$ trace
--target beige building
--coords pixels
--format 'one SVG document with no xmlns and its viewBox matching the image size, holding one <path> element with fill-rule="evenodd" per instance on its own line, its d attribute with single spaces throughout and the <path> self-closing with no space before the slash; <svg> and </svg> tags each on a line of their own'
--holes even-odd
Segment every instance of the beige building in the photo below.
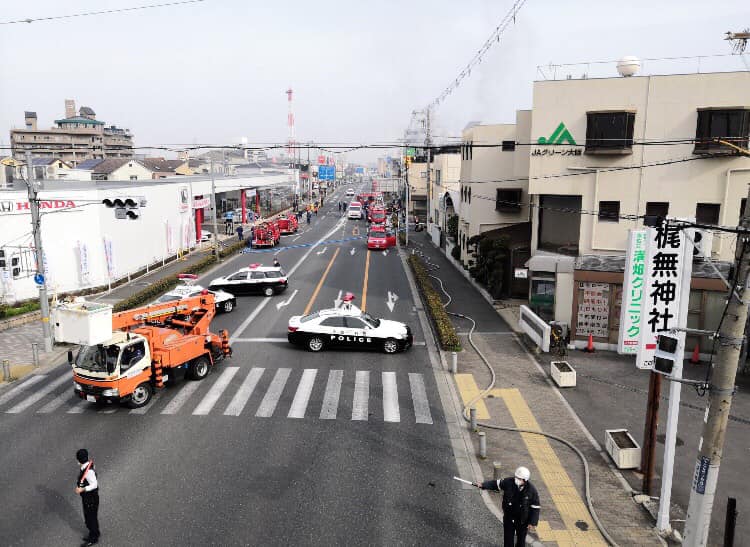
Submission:
<svg viewBox="0 0 750 547">
<path fill-rule="evenodd" d="M 91 159 L 80 163 L 76 171 L 85 170 L 91 172 L 91 180 L 126 181 L 135 181 L 150 180 L 161 177 L 154 176 L 154 172 L 143 164 L 141 161 L 135 159 L 119 158 L 110 158 L 112 159 L 101 160 Z"/>
<path fill-rule="evenodd" d="M 435 232 L 439 240 L 439 234 L 445 230 L 447 220 L 449 215 L 455 214 L 455 206 L 453 211 L 448 210 L 447 204 L 458 198 L 458 193 L 461 163 L 460 146 L 453 147 L 445 146 L 439 149 L 432 159 L 430 166 L 430 184 L 427 190 L 429 216 L 428 221 L 428 229 Z"/>
<path fill-rule="evenodd" d="M 409 164 L 406 170 L 406 181 L 409 186 L 409 207 L 408 212 L 412 217 L 417 216 L 420 223 L 426 222 L 428 209 L 427 198 L 427 169 L 426 156 L 416 156 Z"/>
<path fill-rule="evenodd" d="M 23 159 L 28 149 L 32 152 L 33 157 L 58 158 L 74 166 L 87 159 L 127 158 L 133 156 L 133 137 L 129 130 L 120 128 L 113 125 L 108 126 L 102 121 L 97 119 L 94 111 L 88 107 L 81 107 L 76 115 L 74 101 L 66 100 L 66 117 L 54 121 L 56 126 L 49 129 L 39 129 L 36 112 L 25 111 L 24 128 L 11 128 L 10 139 L 14 158 Z"/>
<path fill-rule="evenodd" d="M 696 219 L 703 224 L 737 226 L 750 184 L 750 160 L 713 141 L 717 136 L 732 139 L 737 145 L 747 148 L 750 125 L 750 72 L 733 72 L 535 82 L 534 91 L 528 189 L 532 202 L 532 258 L 529 263 L 531 305 L 539 314 L 571 325 L 573 338 L 583 342 L 591 333 L 601 346 L 613 349 L 618 335 L 624 264 L 628 230 L 643 227 L 644 216 L 665 216 Z M 715 328 L 726 288 L 709 265 L 699 261 L 694 265 L 689 326 L 702 329 Z M 735 237 L 727 234 L 716 235 L 708 232 L 705 237 L 712 257 L 725 273 L 734 258 Z M 588 292 L 603 290 L 607 301 L 606 319 L 594 329 L 588 325 L 584 310 Z M 697 340 L 687 343 L 691 351 Z"/>
</svg>

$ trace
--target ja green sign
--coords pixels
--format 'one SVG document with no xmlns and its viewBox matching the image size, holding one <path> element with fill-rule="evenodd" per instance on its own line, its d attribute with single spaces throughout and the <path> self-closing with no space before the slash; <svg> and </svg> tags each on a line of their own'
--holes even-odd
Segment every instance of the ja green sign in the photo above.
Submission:
<svg viewBox="0 0 750 547">
<path fill-rule="evenodd" d="M 551 144 L 558 145 L 566 143 L 574 146 L 577 144 L 563 122 L 561 122 L 549 137 L 539 137 L 537 143 L 543 145 L 549 145 Z"/>
<path fill-rule="evenodd" d="M 404 154 L 408 157 L 415 157 L 416 155 L 416 149 L 414 148 L 407 148 L 406 150 L 406 154 Z"/>
</svg>

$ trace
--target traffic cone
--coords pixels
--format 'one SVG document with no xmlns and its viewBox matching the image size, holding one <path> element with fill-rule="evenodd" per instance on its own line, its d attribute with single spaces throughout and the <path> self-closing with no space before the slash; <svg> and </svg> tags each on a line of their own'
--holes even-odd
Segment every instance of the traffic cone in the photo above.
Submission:
<svg viewBox="0 0 750 547">
<path fill-rule="evenodd" d="M 587 353 L 592 353 L 595 351 L 593 341 L 593 335 L 589 333 L 587 346 L 584 351 L 589 352 Z"/>
<path fill-rule="evenodd" d="M 699 343 L 696 343 L 695 347 L 694 348 L 690 362 L 693 364 L 698 364 L 700 361 L 700 356 Z"/>
</svg>

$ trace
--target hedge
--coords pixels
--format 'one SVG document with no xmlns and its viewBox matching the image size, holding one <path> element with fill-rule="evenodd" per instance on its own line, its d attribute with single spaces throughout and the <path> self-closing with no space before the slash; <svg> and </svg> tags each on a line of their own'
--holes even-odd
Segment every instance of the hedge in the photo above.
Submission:
<svg viewBox="0 0 750 547">
<path fill-rule="evenodd" d="M 207 254 L 204 258 L 169 277 L 158 280 L 147 287 L 128 298 L 116 304 L 113 309 L 116 312 L 134 308 L 151 302 L 159 296 L 177 286 L 180 282 L 176 275 L 183 274 L 198 274 L 208 269 L 216 263 L 212 252 Z M 238 240 L 220 250 L 220 256 L 224 258 L 235 254 L 247 245 L 245 240 L 241 241 Z"/>
<path fill-rule="evenodd" d="M 448 351 L 461 351 L 460 341 L 456 333 L 455 328 L 444 308 L 441 298 L 434 288 L 430 279 L 420 259 L 415 255 L 409 255 L 408 262 L 413 272 L 429 314 L 437 332 L 440 345 L 443 350 Z"/>
<path fill-rule="evenodd" d="M 33 300 L 14 305 L 0 304 L 0 319 L 9 318 L 38 310 L 40 306 L 38 301 Z"/>
</svg>

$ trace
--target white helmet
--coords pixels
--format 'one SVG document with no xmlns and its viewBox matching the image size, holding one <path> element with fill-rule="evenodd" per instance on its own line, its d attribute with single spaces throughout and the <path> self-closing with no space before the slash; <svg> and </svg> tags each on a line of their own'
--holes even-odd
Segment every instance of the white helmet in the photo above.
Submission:
<svg viewBox="0 0 750 547">
<path fill-rule="evenodd" d="M 515 477 L 521 479 L 527 482 L 530 478 L 530 472 L 528 468 L 521 466 L 516 469 L 515 473 Z"/>
</svg>

